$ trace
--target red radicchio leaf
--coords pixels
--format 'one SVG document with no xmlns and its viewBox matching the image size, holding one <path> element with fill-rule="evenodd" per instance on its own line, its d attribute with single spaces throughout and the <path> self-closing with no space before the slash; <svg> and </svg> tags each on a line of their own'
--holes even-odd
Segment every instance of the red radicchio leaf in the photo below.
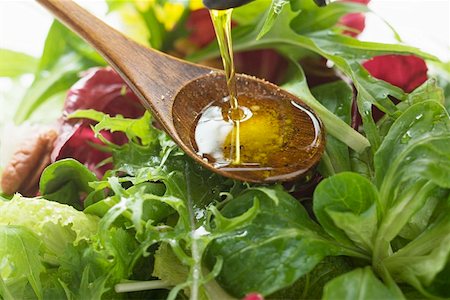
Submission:
<svg viewBox="0 0 450 300">
<path fill-rule="evenodd" d="M 375 57 L 362 64 L 369 72 L 373 76 L 377 78 L 388 82 L 395 86 L 402 88 L 405 92 L 409 93 L 419 86 L 427 80 L 427 67 L 425 61 L 422 59 L 412 55 L 384 55 Z"/>
<path fill-rule="evenodd" d="M 344 30 L 343 33 L 350 36 L 355 37 L 363 31 L 365 27 L 365 18 L 364 14 L 360 13 L 351 13 L 344 16 L 340 19 L 339 24 L 344 25 L 344 26 L 353 29 L 351 30 Z"/>
<path fill-rule="evenodd" d="M 126 117 L 139 117 L 144 113 L 144 109 L 135 95 L 126 85 L 120 76 L 110 67 L 104 68 L 94 68 L 89 70 L 84 73 L 82 78 L 69 90 L 64 107 L 64 113 L 69 114 L 79 109 L 94 109 L 112 115 L 120 114 Z"/>
<path fill-rule="evenodd" d="M 235 65 L 237 72 L 252 75 L 269 81 L 275 83 L 281 82 L 288 66 L 288 63 L 285 58 L 280 55 L 275 51 L 270 49 L 265 49 L 261 50 L 255 50 L 236 53 L 234 57 Z"/>
<path fill-rule="evenodd" d="M 404 90 L 408 94 L 427 80 L 427 67 L 424 60 L 412 55 L 384 55 L 375 57 L 362 64 L 372 76 L 385 81 Z M 345 34 L 355 37 L 364 30 L 365 24 L 365 16 L 361 13 L 353 13 L 342 17 L 339 23 L 347 27 L 354 29 L 356 31 L 345 30 L 344 33 Z M 382 117 L 383 113 L 376 108 L 373 108 L 373 116 L 375 121 Z M 347 2 L 355 2 L 367 5 L 371 0 L 341 0 Z M 360 118 L 358 115 L 358 121 Z"/>
<path fill-rule="evenodd" d="M 188 19 L 186 23 L 186 27 L 190 32 L 188 39 L 195 45 L 200 48 L 201 48 L 207 45 L 215 39 L 215 34 L 209 12 L 207 9 L 200 9 L 191 12 Z"/>
<path fill-rule="evenodd" d="M 355 37 L 363 31 L 365 27 L 365 17 L 363 13 L 351 13 L 342 17 L 338 23 L 348 28 L 353 29 L 351 30 L 344 30 L 344 32 L 343 33 L 350 36 Z M 352 2 L 359 3 L 365 5 L 366 5 L 371 1 L 369 0 L 341 0 L 344 2 Z"/>
<path fill-rule="evenodd" d="M 85 120 L 79 120 L 67 119 L 67 115 L 78 109 L 94 109 L 108 114 L 112 116 L 119 114 L 129 118 L 136 118 L 142 116 L 145 110 L 134 93 L 129 89 L 119 75 L 108 66 L 107 68 L 97 68 L 91 69 L 84 73 L 82 78 L 69 90 L 64 107 L 63 116 L 60 121 L 60 125 L 59 136 L 56 141 L 51 157 L 52 161 L 70 157 L 74 158 L 83 163 L 90 169 L 95 172 L 98 177 L 102 176 L 104 172 L 111 168 L 111 163 L 96 169 L 96 165 L 110 156 L 110 154 L 99 150 L 95 148 L 95 144 L 100 145 L 104 145 L 94 134 L 90 126 L 92 122 Z M 123 134 L 118 132 L 114 133 L 104 131 L 102 134 L 107 140 L 120 145 L 127 142 L 127 138 Z"/>
</svg>

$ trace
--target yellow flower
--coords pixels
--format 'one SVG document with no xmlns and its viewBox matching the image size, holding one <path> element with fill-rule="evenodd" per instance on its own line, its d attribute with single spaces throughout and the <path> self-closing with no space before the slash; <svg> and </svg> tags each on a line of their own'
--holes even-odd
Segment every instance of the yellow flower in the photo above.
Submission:
<svg viewBox="0 0 450 300">
<path fill-rule="evenodd" d="M 122 4 L 119 9 L 112 12 L 117 13 L 119 16 L 123 25 L 122 31 L 136 41 L 145 45 L 149 46 L 149 42 L 151 34 L 151 30 L 148 26 L 143 18 L 142 13 L 147 11 L 153 7 L 157 20 L 163 24 L 165 29 L 169 31 L 169 30 L 173 29 L 182 16 L 185 9 L 195 10 L 204 7 L 202 1 L 203 0 L 181 0 L 163 1 L 162 3 L 156 0 L 129 0 Z"/>
</svg>

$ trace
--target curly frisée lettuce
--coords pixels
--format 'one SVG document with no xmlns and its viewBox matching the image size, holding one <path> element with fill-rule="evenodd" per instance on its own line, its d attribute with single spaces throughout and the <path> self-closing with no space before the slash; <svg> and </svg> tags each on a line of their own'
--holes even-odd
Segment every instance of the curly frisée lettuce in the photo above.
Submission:
<svg viewBox="0 0 450 300">
<path fill-rule="evenodd" d="M 51 265 L 50 269 L 61 264 L 61 260 L 69 247 L 84 243 L 89 243 L 98 230 L 98 223 L 99 219 L 95 216 L 85 214 L 74 209 L 73 207 L 37 198 L 35 199 L 25 198 L 16 194 L 11 201 L 0 201 L 0 244 L 7 246 L 0 249 L 2 259 L 0 272 L 3 283 L 1 291 L 7 295 L 23 299 L 27 286 L 31 286 L 36 296 L 42 300 L 44 291 L 41 277 L 48 271 L 46 267 Z"/>
<path fill-rule="evenodd" d="M 78 211 L 70 206 L 39 198 L 25 198 L 17 195 L 10 201 L 0 200 L 0 253 L 2 258 L 0 265 L 0 294 L 5 299 L 100 299 L 102 295 L 111 291 L 110 285 L 128 275 L 131 264 L 129 256 L 130 248 L 136 247 L 133 240 L 123 229 L 115 228 L 103 233 L 103 239 L 98 236 L 100 219 L 95 216 Z"/>
</svg>

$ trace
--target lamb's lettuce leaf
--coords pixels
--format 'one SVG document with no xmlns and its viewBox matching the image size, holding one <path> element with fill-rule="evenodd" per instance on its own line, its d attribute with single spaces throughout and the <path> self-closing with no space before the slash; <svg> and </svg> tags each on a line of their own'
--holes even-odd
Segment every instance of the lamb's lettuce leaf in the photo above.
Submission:
<svg viewBox="0 0 450 300">
<path fill-rule="evenodd" d="M 325 258 L 310 272 L 303 276 L 292 285 L 267 297 L 267 299 L 322 299 L 323 289 L 325 285 L 336 277 L 352 270 L 352 266 L 347 258 L 340 256 L 330 256 Z"/>
<path fill-rule="evenodd" d="M 356 299 L 398 299 L 395 294 L 390 291 L 374 274 L 370 268 L 366 267 L 367 268 L 359 268 L 335 278 L 326 285 L 324 289 L 324 294 L 322 299 L 328 300 L 335 299 L 343 299 L 347 300 Z"/>
<path fill-rule="evenodd" d="M 343 244 L 355 245 L 365 250 L 372 259 L 373 269 L 391 291 L 398 296 L 402 294 L 394 282 L 407 282 L 427 297 L 442 296 L 441 282 L 449 261 L 450 245 L 448 241 L 450 229 L 448 204 L 450 169 L 449 165 L 450 159 L 448 148 L 450 144 L 450 117 L 438 99 L 425 101 L 419 101 L 408 108 L 393 123 L 375 156 L 376 185 L 358 174 L 345 172 L 330 177 L 319 184 L 314 194 L 314 212 L 320 223 L 327 232 Z M 345 284 L 336 279 L 337 284 L 329 283 L 329 295 L 339 290 L 339 286 Z"/>
<path fill-rule="evenodd" d="M 344 244 L 353 245 L 359 247 L 369 255 L 373 247 L 376 232 L 378 225 L 379 203 L 379 195 L 377 189 L 369 180 L 358 174 L 350 172 L 342 172 L 321 182 L 314 192 L 314 212 L 316 217 L 327 232 L 337 240 Z"/>
<path fill-rule="evenodd" d="M 324 257 L 332 255 L 347 255 L 351 253 L 357 256 L 364 257 L 364 255 L 351 247 L 343 247 L 330 238 L 320 227 L 309 218 L 307 212 L 292 196 L 278 188 L 273 189 L 250 189 L 228 203 L 221 211 L 225 216 L 230 217 L 240 215 L 248 209 L 257 198 L 260 203 L 261 207 L 257 216 L 246 225 L 229 232 L 214 240 L 208 248 L 206 259 L 210 266 L 214 263 L 217 257 L 222 257 L 224 261 L 222 270 L 217 279 L 225 289 L 234 295 L 240 297 L 253 291 L 258 291 L 264 295 L 268 295 L 292 284 L 302 276 L 311 271 Z"/>
</svg>

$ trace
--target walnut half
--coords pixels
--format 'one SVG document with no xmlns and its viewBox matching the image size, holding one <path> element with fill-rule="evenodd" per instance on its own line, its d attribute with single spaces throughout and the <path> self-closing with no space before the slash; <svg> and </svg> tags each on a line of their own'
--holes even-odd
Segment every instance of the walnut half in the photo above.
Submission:
<svg viewBox="0 0 450 300">
<path fill-rule="evenodd" d="M 35 196 L 38 190 L 38 182 L 41 174 L 45 167 L 50 164 L 50 156 L 57 134 L 55 130 L 52 129 L 32 137 L 25 142 L 21 144 L 20 148 L 15 152 L 12 158 L 3 170 L 1 178 L 1 189 L 6 194 L 13 194 L 18 192 L 25 196 Z"/>
</svg>

